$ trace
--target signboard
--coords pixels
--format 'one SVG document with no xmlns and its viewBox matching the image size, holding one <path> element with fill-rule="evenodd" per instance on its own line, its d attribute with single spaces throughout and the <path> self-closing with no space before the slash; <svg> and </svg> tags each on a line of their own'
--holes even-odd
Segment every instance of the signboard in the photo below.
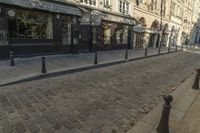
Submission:
<svg viewBox="0 0 200 133">
<path fill-rule="evenodd" d="M 107 14 L 103 16 L 103 19 L 106 20 L 116 22 L 125 24 L 134 25 L 135 24 L 135 20 L 122 17 L 114 15 Z"/>
<path fill-rule="evenodd" d="M 0 3 L 3 3 L 11 5 L 21 6 L 21 7 L 37 9 L 44 10 L 52 12 L 68 14 L 76 15 L 80 16 L 81 14 L 80 9 L 73 7 L 65 5 L 61 5 L 53 3 L 45 2 L 46 1 L 34 0 L 0 0 Z"/>
</svg>

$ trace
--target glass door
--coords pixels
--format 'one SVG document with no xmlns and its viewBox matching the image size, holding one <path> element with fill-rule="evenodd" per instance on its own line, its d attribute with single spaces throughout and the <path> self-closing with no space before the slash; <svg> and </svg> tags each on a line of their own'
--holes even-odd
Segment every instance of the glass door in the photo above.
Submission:
<svg viewBox="0 0 200 133">
<path fill-rule="evenodd" d="M 8 45 L 7 30 L 7 22 L 3 14 L 3 10 L 1 6 L 0 8 L 0 46 Z"/>
</svg>

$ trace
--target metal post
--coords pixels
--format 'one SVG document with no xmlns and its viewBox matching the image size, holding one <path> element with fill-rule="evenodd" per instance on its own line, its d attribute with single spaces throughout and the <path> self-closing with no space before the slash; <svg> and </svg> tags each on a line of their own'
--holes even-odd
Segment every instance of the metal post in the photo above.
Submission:
<svg viewBox="0 0 200 133">
<path fill-rule="evenodd" d="M 169 133 L 169 120 L 171 105 L 169 104 L 173 101 L 173 97 L 170 95 L 166 96 L 164 96 L 164 99 L 165 103 L 163 104 L 163 108 L 161 118 L 159 124 L 157 128 L 158 133 Z"/>
<path fill-rule="evenodd" d="M 175 52 L 176 50 L 177 52 L 178 47 L 176 44 Z"/>
<path fill-rule="evenodd" d="M 168 53 L 170 53 L 170 44 L 168 47 Z"/>
<path fill-rule="evenodd" d="M 161 50 L 161 45 L 160 45 L 158 50 L 158 54 L 160 54 Z"/>
<path fill-rule="evenodd" d="M 182 51 L 183 49 L 183 44 L 181 47 Z"/>
<path fill-rule="evenodd" d="M 145 48 L 145 56 L 147 56 L 148 50 L 148 48 Z"/>
<path fill-rule="evenodd" d="M 14 57 L 14 55 L 12 51 L 9 52 L 10 58 L 10 66 L 15 66 Z"/>
<path fill-rule="evenodd" d="M 96 51 L 95 54 L 94 64 L 98 64 L 98 53 Z"/>
<path fill-rule="evenodd" d="M 47 73 L 46 68 L 46 66 L 45 57 L 42 57 L 42 66 L 41 73 Z"/>
<path fill-rule="evenodd" d="M 194 89 L 199 90 L 199 85 L 200 73 L 200 69 L 196 69 L 197 72 L 196 75 L 194 83 L 192 87 Z"/>
<path fill-rule="evenodd" d="M 125 55 L 125 59 L 128 59 L 128 50 L 126 50 Z"/>
</svg>

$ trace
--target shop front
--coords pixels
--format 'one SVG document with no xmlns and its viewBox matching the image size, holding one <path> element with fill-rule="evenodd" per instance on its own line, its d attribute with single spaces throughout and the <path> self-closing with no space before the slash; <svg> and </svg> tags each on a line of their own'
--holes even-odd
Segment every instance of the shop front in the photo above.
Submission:
<svg viewBox="0 0 200 133">
<path fill-rule="evenodd" d="M 128 18 L 111 14 L 104 14 L 102 18 L 101 24 L 97 29 L 97 39 L 95 42 L 98 44 L 95 45 L 97 50 L 107 50 L 124 49 L 128 49 L 132 48 L 133 44 L 133 30 L 132 32 L 133 27 L 135 24 L 135 20 L 132 18 Z"/>
<path fill-rule="evenodd" d="M 1 23 L 0 30 L 0 53 L 3 49 L 4 54 L 0 54 L 0 56 L 8 56 L 9 51 L 13 51 L 17 56 L 24 55 L 42 54 L 57 53 L 69 53 L 77 51 L 78 46 L 77 28 L 79 24 L 78 20 L 80 16 L 80 12 L 78 8 L 71 6 L 63 5 L 56 3 L 52 3 L 41 1 L 35 1 L 29 0 L 25 2 L 22 0 L 10 1 L 12 0 L 3 1 L 5 0 L 0 0 L 0 4 L 2 2 L 0 9 L 0 25 Z"/>
<path fill-rule="evenodd" d="M 107 12 L 98 10 L 85 9 L 81 9 L 83 13 L 81 23 L 82 31 L 84 32 L 80 32 L 81 34 L 81 40 L 80 42 L 82 46 L 84 45 L 86 49 L 88 49 L 92 51 L 112 50 L 119 49 L 123 49 L 132 48 L 133 36 L 132 32 L 133 26 L 134 24 L 135 26 L 135 19 L 131 17 L 121 15 Z"/>
</svg>

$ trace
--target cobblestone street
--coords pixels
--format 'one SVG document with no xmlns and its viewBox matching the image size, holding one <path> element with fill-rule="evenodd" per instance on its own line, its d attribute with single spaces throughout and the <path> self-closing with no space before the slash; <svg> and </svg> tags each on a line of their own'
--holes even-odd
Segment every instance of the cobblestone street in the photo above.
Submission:
<svg viewBox="0 0 200 133">
<path fill-rule="evenodd" d="M 134 126 L 137 121 L 139 120 L 154 107 L 158 104 L 162 102 L 162 95 L 170 93 L 174 87 L 178 86 L 185 79 L 197 68 L 200 66 L 200 54 L 189 52 L 179 52 L 155 57 L 103 68 L 91 70 L 52 78 L 29 82 L 21 84 L 3 87 L 0 88 L 0 133 L 10 133 L 14 132 L 21 133 L 25 132 L 30 133 L 83 133 L 124 133 Z"/>
</svg>

